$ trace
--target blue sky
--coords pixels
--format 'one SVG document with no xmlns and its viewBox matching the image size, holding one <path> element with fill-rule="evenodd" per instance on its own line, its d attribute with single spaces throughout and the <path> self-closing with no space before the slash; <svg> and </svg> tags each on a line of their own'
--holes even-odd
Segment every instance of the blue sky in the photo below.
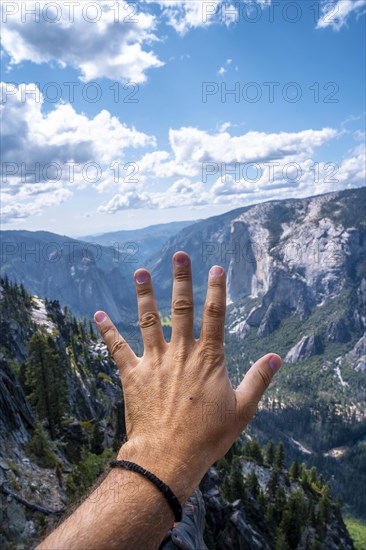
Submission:
<svg viewBox="0 0 366 550">
<path fill-rule="evenodd" d="M 16 2 L 2 2 L 2 113 L 3 121 L 2 200 L 3 228 L 42 229 L 70 235 L 83 235 L 145 226 L 166 221 L 201 218 L 265 200 L 301 197 L 365 184 L 364 120 L 365 108 L 365 0 L 342 0 L 334 3 L 302 1 L 220 2 L 167 0 L 163 2 L 74 2 L 73 15 L 63 1 L 53 2 Z"/>
</svg>

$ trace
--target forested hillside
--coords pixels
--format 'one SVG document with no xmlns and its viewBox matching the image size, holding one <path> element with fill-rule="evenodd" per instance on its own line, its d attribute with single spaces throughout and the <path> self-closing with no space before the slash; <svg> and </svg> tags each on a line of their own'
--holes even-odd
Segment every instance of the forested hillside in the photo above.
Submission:
<svg viewBox="0 0 366 550">
<path fill-rule="evenodd" d="M 85 320 L 77 321 L 66 308 L 61 308 L 58 302 L 44 301 L 27 293 L 23 287 L 2 279 L 0 308 L 1 318 L 0 420 L 1 542 L 4 548 L 32 547 L 71 505 L 81 498 L 103 471 L 125 437 L 122 394 L 118 375 L 105 347 L 97 337 L 92 324 Z M 275 445 L 270 440 L 263 451 L 249 433 L 242 441 L 238 440 L 228 454 L 209 470 L 202 483 L 207 510 L 205 539 L 210 550 L 227 550 L 233 548 L 293 549 L 312 548 L 354 548 L 341 517 L 340 506 L 331 494 L 328 482 L 314 469 L 295 462 L 286 470 L 283 444 Z"/>
</svg>

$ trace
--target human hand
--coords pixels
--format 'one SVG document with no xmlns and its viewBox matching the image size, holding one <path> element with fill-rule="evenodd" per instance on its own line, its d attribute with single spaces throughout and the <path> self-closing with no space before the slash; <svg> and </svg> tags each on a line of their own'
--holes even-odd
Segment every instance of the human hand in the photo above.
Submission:
<svg viewBox="0 0 366 550">
<path fill-rule="evenodd" d="M 135 273 L 139 320 L 144 346 L 144 356 L 138 358 L 104 312 L 97 312 L 94 317 L 99 330 L 120 371 L 125 400 L 126 425 L 128 440 L 121 448 L 117 458 L 132 460 L 149 470 L 169 484 L 183 502 L 192 492 L 210 466 L 225 454 L 253 416 L 260 400 L 275 372 L 281 367 L 281 358 L 271 352 L 260 359 L 250 368 L 240 385 L 234 390 L 228 376 L 224 350 L 224 324 L 226 304 L 226 284 L 224 270 L 216 265 L 210 270 L 200 338 L 196 341 L 193 334 L 193 297 L 190 257 L 185 252 L 177 252 L 173 257 L 172 334 L 170 343 L 165 342 L 149 273 L 144 269 L 138 269 Z"/>
</svg>

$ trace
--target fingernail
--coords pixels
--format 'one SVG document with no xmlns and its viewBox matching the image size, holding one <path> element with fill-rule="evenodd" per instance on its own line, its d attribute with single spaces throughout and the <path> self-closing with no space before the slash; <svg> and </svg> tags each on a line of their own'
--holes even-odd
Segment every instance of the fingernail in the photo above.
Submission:
<svg viewBox="0 0 366 550">
<path fill-rule="evenodd" d="M 149 279 L 149 274 L 147 271 L 141 270 L 142 271 L 138 271 L 135 276 L 136 281 L 138 284 L 142 284 L 146 283 Z"/>
<path fill-rule="evenodd" d="M 282 363 L 281 359 L 277 356 L 273 356 L 269 361 L 269 365 L 274 373 L 276 373 L 280 368 Z"/>
<path fill-rule="evenodd" d="M 189 264 L 189 257 L 185 254 L 181 253 L 174 255 L 174 261 L 176 266 L 181 267 L 187 267 Z"/>
<path fill-rule="evenodd" d="M 222 267 L 218 266 L 214 266 L 210 269 L 209 274 L 209 276 L 212 277 L 219 277 L 223 275 L 224 273 L 224 271 Z"/>
<path fill-rule="evenodd" d="M 104 321 L 107 317 L 106 313 L 105 313 L 102 311 L 97 311 L 94 316 L 94 320 L 99 324 Z"/>
</svg>

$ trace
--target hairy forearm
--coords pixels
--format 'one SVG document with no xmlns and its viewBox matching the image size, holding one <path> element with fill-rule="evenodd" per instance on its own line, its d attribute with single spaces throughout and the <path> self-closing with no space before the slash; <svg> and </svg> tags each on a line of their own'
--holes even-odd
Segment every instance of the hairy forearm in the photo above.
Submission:
<svg viewBox="0 0 366 550">
<path fill-rule="evenodd" d="M 71 515 L 44 541 L 38 546 L 36 550 L 107 550 L 111 549 L 126 550 L 136 548 L 156 550 L 174 521 L 174 515 L 167 501 L 153 483 L 140 474 L 119 468 L 111 470 L 101 483 Z M 183 504 L 194 488 L 195 482 L 187 465 L 172 465 L 167 454 L 164 461 L 154 459 L 148 451 L 135 459 L 135 461 L 151 471 L 169 485 Z M 121 450 L 117 457 L 131 459 L 132 455 Z"/>
</svg>

